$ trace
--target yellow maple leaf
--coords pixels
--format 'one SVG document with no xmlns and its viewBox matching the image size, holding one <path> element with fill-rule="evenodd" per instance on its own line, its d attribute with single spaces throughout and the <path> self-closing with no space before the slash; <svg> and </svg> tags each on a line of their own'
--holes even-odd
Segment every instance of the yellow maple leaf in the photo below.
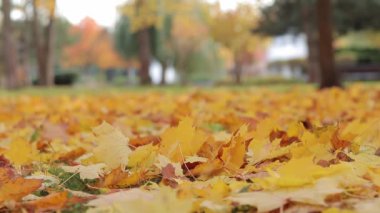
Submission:
<svg viewBox="0 0 380 213">
<path fill-rule="evenodd" d="M 265 188 L 288 187 L 298 187 L 313 183 L 320 178 L 323 177 L 341 173 L 350 169 L 346 164 L 333 165 L 327 168 L 325 168 L 315 164 L 313 161 L 313 156 L 310 156 L 297 159 L 292 159 L 279 168 L 276 172 L 271 170 L 268 171 L 271 176 L 263 179 L 256 178 L 255 181 L 261 184 L 261 186 Z"/>
<path fill-rule="evenodd" d="M 157 154 L 157 146 L 153 146 L 153 144 L 146 144 L 148 145 L 141 146 L 136 148 L 129 156 L 128 167 L 134 168 L 135 167 L 140 167 L 138 168 L 144 167 L 148 167 L 154 164 L 155 158 Z"/>
<path fill-rule="evenodd" d="M 260 191 L 241 193 L 231 196 L 228 199 L 238 203 L 242 205 L 252 205 L 257 207 L 259 212 L 265 212 L 280 208 L 290 200 L 291 201 L 302 203 L 318 205 L 326 205 L 325 198 L 329 195 L 340 193 L 344 190 L 339 187 L 338 182 L 332 178 L 324 178 L 326 179 L 321 179 L 314 184 L 314 185 L 291 189 L 290 190 L 284 189 L 272 191 Z"/>
<path fill-rule="evenodd" d="M 95 141 L 97 146 L 93 149 L 93 155 L 88 162 L 92 160 L 97 163 L 102 163 L 106 164 L 107 168 L 111 170 L 121 166 L 122 167 L 128 165 L 129 154 L 132 152 L 128 145 L 128 138 L 124 136 L 121 132 L 109 124 L 104 122 L 99 126 L 94 128 L 93 131 L 95 135 Z"/>
<path fill-rule="evenodd" d="M 228 146 L 223 148 L 223 153 L 221 157 L 221 158 L 225 164 L 226 168 L 230 169 L 234 171 L 238 170 L 244 163 L 246 151 L 245 141 L 247 140 L 247 135 L 248 129 L 246 125 L 243 125 L 233 137 L 228 145 Z"/>
<path fill-rule="evenodd" d="M 350 210 L 343 209 L 333 208 L 329 208 L 325 210 L 321 213 L 355 213 L 354 211 Z"/>
<path fill-rule="evenodd" d="M 206 134 L 203 132 L 193 127 L 193 120 L 190 118 L 184 118 L 177 127 L 169 128 L 161 135 L 160 154 L 164 155 L 170 159 L 174 162 L 181 162 L 185 160 L 185 157 L 190 156 L 196 155 L 204 143 L 206 139 Z"/>
<path fill-rule="evenodd" d="M 8 149 L 4 152 L 4 156 L 11 161 L 14 165 L 19 166 L 20 166 L 32 163 L 36 158 L 37 150 L 28 142 L 25 140 L 19 139 L 11 142 Z"/>
<path fill-rule="evenodd" d="M 272 142 L 269 141 L 269 139 L 264 139 L 260 140 L 256 139 L 253 139 L 249 145 L 248 148 L 248 153 L 249 157 L 248 160 L 251 164 L 254 164 L 265 160 L 277 158 L 288 154 L 298 145 L 296 143 L 283 147 L 280 146 L 280 139 L 276 139 Z"/>
</svg>

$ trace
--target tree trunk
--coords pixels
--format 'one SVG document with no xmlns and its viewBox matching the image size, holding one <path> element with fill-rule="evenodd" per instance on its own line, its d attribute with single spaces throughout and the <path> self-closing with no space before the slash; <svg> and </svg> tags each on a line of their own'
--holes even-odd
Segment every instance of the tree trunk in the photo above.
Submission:
<svg viewBox="0 0 380 213">
<path fill-rule="evenodd" d="M 339 75 L 334 65 L 334 57 L 332 23 L 331 11 L 332 9 L 331 4 L 331 0 L 317 0 L 318 17 L 319 39 L 320 40 L 319 45 L 319 58 L 321 73 L 321 77 L 320 88 L 324 88 L 337 86 L 341 86 Z"/>
<path fill-rule="evenodd" d="M 24 31 L 20 36 L 20 38 L 18 42 L 19 46 L 18 59 L 19 57 L 19 63 L 17 75 L 19 86 L 25 86 L 29 84 L 28 72 L 27 71 L 29 66 L 28 61 L 28 52 L 26 39 Z"/>
<path fill-rule="evenodd" d="M 22 26 L 24 30 L 21 32 L 19 42 L 19 57 L 20 73 L 21 77 L 20 84 L 23 86 L 28 86 L 32 84 L 31 73 L 30 56 L 30 46 L 31 42 L 29 38 L 31 29 L 30 26 L 30 22 L 29 13 L 26 11 L 28 10 L 29 2 L 26 2 L 26 3 L 22 5 L 21 10 L 25 17 L 25 19 L 23 22 Z"/>
<path fill-rule="evenodd" d="M 312 83 L 316 83 L 320 82 L 320 76 L 319 57 L 319 41 L 318 32 L 312 32 L 314 31 L 310 32 L 309 31 L 309 35 L 307 35 L 308 55 L 307 70 L 308 68 L 309 76 L 308 81 Z"/>
<path fill-rule="evenodd" d="M 237 57 L 235 57 L 234 64 L 233 72 L 235 84 L 241 84 L 242 67 L 242 61 Z"/>
<path fill-rule="evenodd" d="M 50 12 L 48 25 L 43 29 L 43 34 L 41 35 L 40 31 L 38 10 L 36 0 L 33 0 L 33 24 L 34 42 L 36 50 L 37 57 L 38 71 L 38 84 L 42 86 L 50 86 L 54 85 L 54 41 L 55 37 L 54 33 L 55 15 L 55 8 Z"/>
<path fill-rule="evenodd" d="M 162 68 L 161 75 L 161 80 L 160 85 L 166 85 L 166 79 L 167 63 L 164 61 L 162 61 L 161 64 L 161 70 Z"/>
<path fill-rule="evenodd" d="M 308 49 L 308 54 L 306 68 L 307 66 L 308 77 L 308 81 L 312 83 L 318 83 L 320 78 L 319 75 L 320 71 L 319 64 L 319 37 L 317 27 L 316 12 L 317 12 L 315 7 L 307 1 L 304 1 L 302 5 L 302 12 L 303 26 L 306 37 Z"/>
<path fill-rule="evenodd" d="M 43 56 L 43 49 L 41 45 L 41 39 L 40 28 L 39 24 L 38 15 L 37 0 L 33 0 L 33 4 L 32 8 L 33 10 L 32 21 L 33 35 L 33 39 L 34 47 L 36 51 L 37 64 L 38 72 L 38 83 L 40 86 L 42 81 L 41 76 L 42 70 L 45 64 Z"/>
<path fill-rule="evenodd" d="M 151 84 L 151 79 L 149 73 L 151 54 L 149 32 L 147 28 L 143 29 L 141 29 L 138 33 L 138 40 L 139 48 L 138 46 L 139 51 L 140 71 L 139 69 L 140 84 L 145 85 Z"/>
<path fill-rule="evenodd" d="M 43 74 L 44 77 L 42 82 L 44 86 L 50 86 L 54 85 L 54 53 L 55 33 L 55 19 L 54 12 L 52 12 L 52 13 L 49 17 L 49 22 L 45 30 L 45 43 L 44 47 L 45 49 L 45 53 L 44 57 L 46 58 L 45 72 Z"/>
<path fill-rule="evenodd" d="M 10 89 L 16 88 L 19 86 L 18 83 L 16 75 L 18 67 L 17 62 L 18 64 L 18 54 L 16 46 L 16 42 L 13 37 L 13 33 L 11 17 L 10 18 L 11 8 L 11 1 L 9 0 L 3 0 L 2 6 L 3 16 L 3 47 L 4 61 L 4 65 L 6 77 L 6 87 Z"/>
</svg>

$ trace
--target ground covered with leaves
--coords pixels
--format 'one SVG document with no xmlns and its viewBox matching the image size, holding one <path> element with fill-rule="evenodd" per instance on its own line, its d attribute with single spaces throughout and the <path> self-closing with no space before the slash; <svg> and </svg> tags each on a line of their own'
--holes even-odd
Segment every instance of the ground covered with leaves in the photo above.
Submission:
<svg viewBox="0 0 380 213">
<path fill-rule="evenodd" d="M 27 95 L 5 95 L 0 97 L 0 212 L 37 212 L 51 211 L 74 212 L 283 212 L 322 212 L 326 213 L 351 212 L 379 212 L 380 202 L 380 89 L 355 85 L 342 90 L 336 89 L 317 91 L 307 91 L 302 87 L 283 92 L 260 89 L 250 89 L 234 90 L 230 89 L 194 90 L 179 93 L 165 92 L 126 92 L 92 95 L 61 95 L 49 96 Z"/>
</svg>

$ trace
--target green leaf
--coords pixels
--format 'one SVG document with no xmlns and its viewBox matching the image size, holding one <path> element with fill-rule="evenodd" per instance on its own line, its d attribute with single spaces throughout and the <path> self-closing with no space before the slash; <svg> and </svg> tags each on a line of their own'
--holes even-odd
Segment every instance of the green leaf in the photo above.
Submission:
<svg viewBox="0 0 380 213">
<path fill-rule="evenodd" d="M 40 134 L 41 128 L 37 128 L 33 133 L 30 138 L 30 142 L 35 142 L 40 136 Z"/>
</svg>

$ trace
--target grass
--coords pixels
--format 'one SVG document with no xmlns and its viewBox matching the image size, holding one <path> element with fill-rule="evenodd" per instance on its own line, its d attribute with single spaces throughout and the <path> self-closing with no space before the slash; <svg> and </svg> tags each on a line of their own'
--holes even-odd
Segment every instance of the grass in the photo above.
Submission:
<svg viewBox="0 0 380 213">
<path fill-rule="evenodd" d="M 197 89 L 208 90 L 223 89 L 227 89 L 239 91 L 247 89 L 261 89 L 265 88 L 271 90 L 281 92 L 286 92 L 296 87 L 311 88 L 314 86 L 305 84 L 295 85 L 283 85 L 275 84 L 277 85 L 255 86 L 242 85 L 232 86 L 217 86 L 213 87 L 189 86 L 148 86 L 126 87 L 121 87 L 105 86 L 96 88 L 78 87 L 61 87 L 63 86 L 47 88 L 39 87 L 31 87 L 23 88 L 15 90 L 0 90 L 0 96 L 24 95 L 39 96 L 71 95 L 87 95 L 110 94 L 129 92 L 143 93 L 150 92 L 180 93 L 181 93 Z"/>
<path fill-rule="evenodd" d="M 297 82 L 299 83 L 286 83 L 264 84 L 263 83 L 257 84 L 250 84 L 234 85 L 232 84 L 216 86 L 180 86 L 176 85 L 162 86 L 136 86 L 132 87 L 100 86 L 95 88 L 87 87 L 82 87 L 76 86 L 72 87 L 58 86 L 49 88 L 39 87 L 28 87 L 10 91 L 4 89 L 0 89 L 0 96 L 26 95 L 39 96 L 74 95 L 72 96 L 83 95 L 114 94 L 126 92 L 134 92 L 139 93 L 156 92 L 177 93 L 181 93 L 197 89 L 201 89 L 205 91 L 220 89 L 227 89 L 235 91 L 248 90 L 257 90 L 266 89 L 278 92 L 285 92 L 296 89 L 301 89 L 307 91 L 315 89 L 317 85 Z M 380 81 L 372 81 L 370 82 L 346 82 L 344 86 L 348 86 L 359 83 L 366 87 L 380 87 Z"/>
</svg>

